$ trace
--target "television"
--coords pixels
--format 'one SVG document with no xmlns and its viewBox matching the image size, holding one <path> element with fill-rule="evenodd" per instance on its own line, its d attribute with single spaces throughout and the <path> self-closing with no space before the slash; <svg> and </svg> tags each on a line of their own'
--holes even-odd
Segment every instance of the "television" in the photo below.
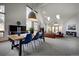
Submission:
<svg viewBox="0 0 79 59">
<path fill-rule="evenodd" d="M 26 26 L 21 26 L 13 25 L 9 25 L 9 34 L 16 34 L 16 33 L 18 29 L 16 28 L 20 28 L 21 33 L 25 33 L 26 31 Z"/>
</svg>

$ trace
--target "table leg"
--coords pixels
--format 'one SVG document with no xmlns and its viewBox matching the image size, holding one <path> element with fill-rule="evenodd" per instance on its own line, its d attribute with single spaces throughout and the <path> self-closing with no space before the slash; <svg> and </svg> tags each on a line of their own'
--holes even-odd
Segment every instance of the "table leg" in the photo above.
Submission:
<svg viewBox="0 0 79 59">
<path fill-rule="evenodd" d="M 14 45 L 14 41 L 12 41 L 12 45 L 11 49 L 13 50 Z"/>
<path fill-rule="evenodd" d="M 22 43 L 21 45 L 22 40 L 20 40 L 19 45 L 19 56 L 23 55 L 22 54 Z"/>
</svg>

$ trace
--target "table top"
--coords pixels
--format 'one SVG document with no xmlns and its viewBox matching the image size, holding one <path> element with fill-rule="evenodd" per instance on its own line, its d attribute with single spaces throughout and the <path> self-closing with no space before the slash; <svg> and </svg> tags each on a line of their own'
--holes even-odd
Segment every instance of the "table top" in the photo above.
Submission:
<svg viewBox="0 0 79 59">
<path fill-rule="evenodd" d="M 25 38 L 28 33 L 24 34 L 20 34 L 20 36 L 19 36 L 16 34 L 12 35 L 8 35 L 8 38 L 10 38 L 10 40 L 21 40 Z M 31 36 L 34 37 L 34 35 Z"/>
<path fill-rule="evenodd" d="M 8 38 L 10 38 L 12 40 L 21 40 L 25 37 L 23 36 L 13 35 L 9 35 Z"/>
</svg>

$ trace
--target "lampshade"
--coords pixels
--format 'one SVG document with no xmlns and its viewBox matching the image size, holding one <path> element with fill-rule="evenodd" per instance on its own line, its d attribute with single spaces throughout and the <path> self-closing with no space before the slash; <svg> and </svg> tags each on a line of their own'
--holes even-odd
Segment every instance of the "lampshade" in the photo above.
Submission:
<svg viewBox="0 0 79 59">
<path fill-rule="evenodd" d="M 28 20 L 29 19 L 32 21 L 37 21 L 37 20 L 36 16 L 34 12 L 30 12 L 28 16 Z"/>
</svg>

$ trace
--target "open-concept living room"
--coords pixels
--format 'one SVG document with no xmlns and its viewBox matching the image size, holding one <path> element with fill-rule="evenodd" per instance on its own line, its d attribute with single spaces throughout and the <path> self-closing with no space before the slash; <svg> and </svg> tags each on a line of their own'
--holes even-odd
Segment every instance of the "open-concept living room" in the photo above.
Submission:
<svg viewBox="0 0 79 59">
<path fill-rule="evenodd" d="M 79 56 L 79 3 L 0 3 L 0 56 Z"/>
</svg>

